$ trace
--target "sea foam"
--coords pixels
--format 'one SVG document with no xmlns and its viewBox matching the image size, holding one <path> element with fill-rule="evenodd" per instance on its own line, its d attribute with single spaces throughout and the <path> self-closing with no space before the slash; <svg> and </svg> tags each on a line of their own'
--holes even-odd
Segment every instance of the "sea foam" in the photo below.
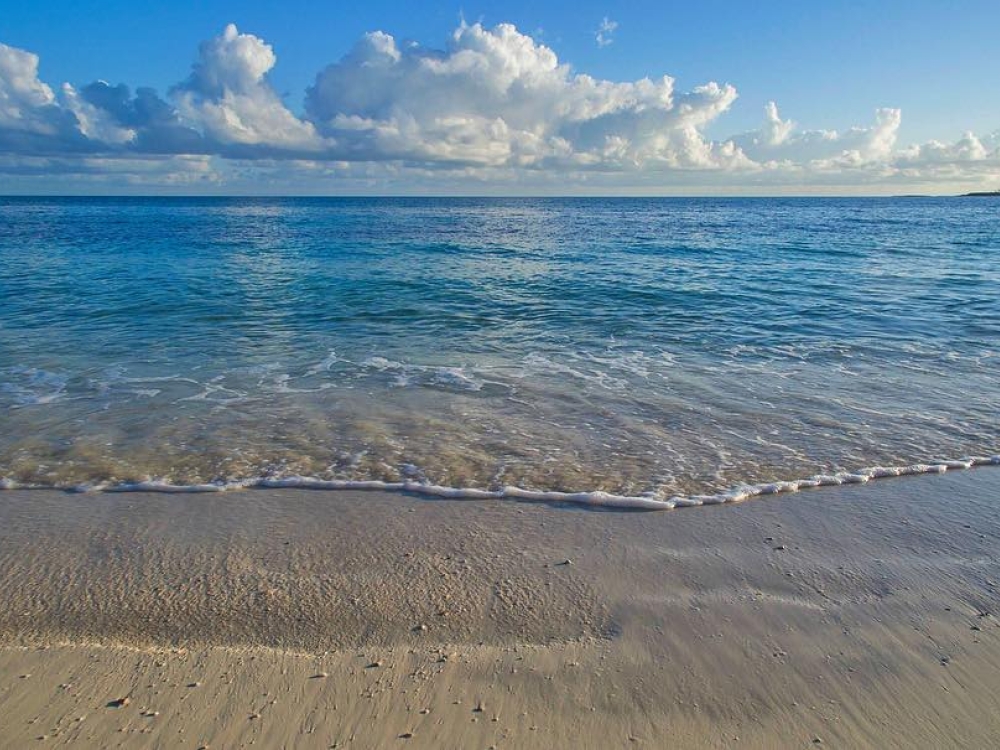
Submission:
<svg viewBox="0 0 1000 750">
<path fill-rule="evenodd" d="M 796 492 L 807 489 L 854 484 L 863 484 L 876 480 L 923 474 L 936 474 L 985 466 L 1000 466 L 1000 454 L 887 467 L 877 466 L 854 471 L 815 475 L 807 478 L 737 486 L 716 494 L 660 496 L 655 494 L 630 496 L 597 491 L 571 492 L 527 489 L 508 485 L 498 490 L 444 486 L 414 481 L 391 482 L 379 480 L 338 480 L 296 475 L 276 478 L 258 478 L 194 484 L 177 484 L 155 479 L 134 482 L 63 485 L 24 484 L 0 476 L 0 490 L 29 489 L 55 489 L 78 492 L 148 492 L 181 493 L 223 492 L 251 489 L 304 489 L 334 491 L 377 491 L 405 493 L 445 499 L 488 500 L 509 500 L 544 503 L 585 505 L 613 509 L 652 510 L 660 511 L 678 508 L 741 503 L 752 498 Z"/>
</svg>

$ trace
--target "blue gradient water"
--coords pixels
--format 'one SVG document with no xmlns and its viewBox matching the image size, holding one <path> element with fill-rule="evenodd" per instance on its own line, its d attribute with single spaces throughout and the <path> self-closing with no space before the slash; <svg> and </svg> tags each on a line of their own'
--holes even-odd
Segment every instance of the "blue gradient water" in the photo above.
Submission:
<svg viewBox="0 0 1000 750">
<path fill-rule="evenodd" d="M 0 476 L 9 483 L 66 486 L 156 480 L 181 485 L 294 476 L 356 480 L 410 481 L 460 488 L 586 490 L 665 497 L 875 465 L 892 465 L 997 451 L 1000 398 L 1000 203 L 985 199 L 696 199 L 0 199 Z"/>
</svg>

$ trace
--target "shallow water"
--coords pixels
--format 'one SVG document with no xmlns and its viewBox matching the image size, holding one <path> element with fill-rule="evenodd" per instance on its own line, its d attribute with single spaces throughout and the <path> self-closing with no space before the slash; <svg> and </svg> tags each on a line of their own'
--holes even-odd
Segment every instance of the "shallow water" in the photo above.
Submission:
<svg viewBox="0 0 1000 750">
<path fill-rule="evenodd" d="M 960 199 L 0 199 L 0 476 L 8 485 L 97 486 L 146 482 L 181 485 L 318 480 L 371 481 L 499 491 L 505 487 L 659 497 L 713 493 L 739 485 L 997 452 L 1000 397 L 1000 223 L 995 202 Z"/>
</svg>

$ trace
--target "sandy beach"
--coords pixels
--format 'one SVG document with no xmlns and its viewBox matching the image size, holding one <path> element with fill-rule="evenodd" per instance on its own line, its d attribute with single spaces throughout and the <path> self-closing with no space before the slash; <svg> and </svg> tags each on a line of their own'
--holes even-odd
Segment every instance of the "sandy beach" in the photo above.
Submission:
<svg viewBox="0 0 1000 750">
<path fill-rule="evenodd" d="M 760 499 L 737 506 L 642 514 L 504 501 L 448 501 L 378 493 L 262 490 L 215 494 L 72 494 L 49 491 L 6 491 L 0 500 L 0 745 L 98 747 L 478 748 L 755 747 L 988 748 L 1000 739 L 1000 565 L 998 561 L 1000 470 L 986 468 Z"/>
</svg>

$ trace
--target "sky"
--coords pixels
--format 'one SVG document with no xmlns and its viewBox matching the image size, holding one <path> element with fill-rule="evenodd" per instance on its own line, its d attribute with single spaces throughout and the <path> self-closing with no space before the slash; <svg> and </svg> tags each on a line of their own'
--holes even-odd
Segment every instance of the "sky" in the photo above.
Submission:
<svg viewBox="0 0 1000 750">
<path fill-rule="evenodd" d="M 924 0 L 831 2 L 602 2 L 595 0 L 415 5 L 397 0 L 302 2 L 97 3 L 0 1 L 0 193 L 245 194 L 850 194 L 947 193 L 1000 188 L 1000 91 L 996 84 L 995 30 L 1000 27 L 1000 4 L 994 0 L 945 3 Z"/>
</svg>

